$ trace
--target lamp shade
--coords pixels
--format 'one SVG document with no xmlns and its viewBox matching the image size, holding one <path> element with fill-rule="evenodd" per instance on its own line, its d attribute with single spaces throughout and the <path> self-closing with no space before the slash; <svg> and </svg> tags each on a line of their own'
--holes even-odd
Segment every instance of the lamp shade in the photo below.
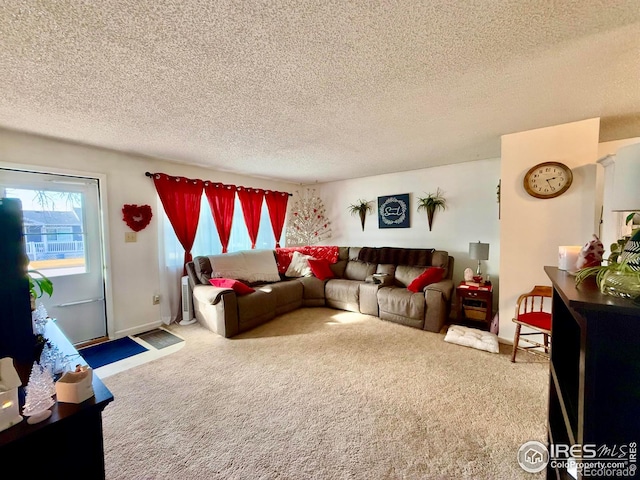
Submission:
<svg viewBox="0 0 640 480">
<path fill-rule="evenodd" d="M 489 256 L 489 243 L 484 243 L 478 242 L 476 243 L 469 243 L 469 253 L 470 259 L 477 260 L 488 260 Z"/>
<path fill-rule="evenodd" d="M 616 154 L 613 181 L 613 188 L 611 206 L 611 211 L 631 211 L 640 210 L 640 143 L 623 146 L 618 149 Z"/>
</svg>

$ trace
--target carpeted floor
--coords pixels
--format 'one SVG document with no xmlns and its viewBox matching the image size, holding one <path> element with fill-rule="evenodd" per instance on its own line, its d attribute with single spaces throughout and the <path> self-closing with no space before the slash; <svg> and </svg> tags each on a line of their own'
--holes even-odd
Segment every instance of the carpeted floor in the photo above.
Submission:
<svg viewBox="0 0 640 480">
<path fill-rule="evenodd" d="M 518 448 L 527 440 L 545 440 L 548 375 L 548 363 L 530 355 L 520 353 L 516 365 L 509 362 L 510 347 L 502 346 L 499 355 L 443 342 L 444 335 L 425 332 L 363 315 L 322 308 L 297 310 L 233 339 L 224 339 L 195 324 L 188 326 L 172 325 L 169 329 L 185 339 L 185 347 L 173 354 L 114 375 L 104 380 L 116 398 L 103 412 L 106 479 L 432 479 L 533 479 L 544 477 L 524 472 L 515 461 Z"/>
</svg>

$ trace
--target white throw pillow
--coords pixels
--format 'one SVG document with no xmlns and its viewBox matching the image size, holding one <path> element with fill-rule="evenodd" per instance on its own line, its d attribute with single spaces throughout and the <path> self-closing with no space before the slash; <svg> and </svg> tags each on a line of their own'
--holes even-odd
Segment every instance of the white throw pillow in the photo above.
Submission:
<svg viewBox="0 0 640 480">
<path fill-rule="evenodd" d="M 444 340 L 447 342 L 469 347 L 494 353 L 499 353 L 498 336 L 493 333 L 472 328 L 456 325 L 451 325 L 448 330 Z"/>
<path fill-rule="evenodd" d="M 308 262 L 309 259 L 313 259 L 314 257 L 300 253 L 299 251 L 294 251 L 291 262 L 285 273 L 285 276 L 290 277 L 302 277 L 311 276 L 312 272 L 310 266 Z"/>
<path fill-rule="evenodd" d="M 245 265 L 248 272 L 248 278 L 246 280 L 250 282 L 275 282 L 281 280 L 273 250 L 251 250 L 242 252 L 245 260 Z"/>
<path fill-rule="evenodd" d="M 245 257 L 242 252 L 234 252 L 210 256 L 208 257 L 210 261 L 212 270 L 212 277 L 227 278 L 249 281 L 250 273 L 247 268 Z"/>
</svg>

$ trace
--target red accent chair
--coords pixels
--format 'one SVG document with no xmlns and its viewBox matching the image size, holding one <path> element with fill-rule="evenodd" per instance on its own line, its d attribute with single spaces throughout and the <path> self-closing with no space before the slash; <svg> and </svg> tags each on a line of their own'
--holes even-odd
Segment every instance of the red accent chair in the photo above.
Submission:
<svg viewBox="0 0 640 480">
<path fill-rule="evenodd" d="M 551 308 L 552 288 L 548 286 L 535 286 L 530 292 L 521 295 L 518 299 L 513 320 L 516 325 L 511 362 L 515 362 L 517 351 L 520 350 L 525 351 L 548 358 L 550 349 L 551 325 Z M 543 344 L 528 337 L 534 335 L 543 335 Z M 530 345 L 520 346 L 520 342 L 524 342 Z M 527 331 L 521 332 L 523 326 L 527 328 Z"/>
</svg>

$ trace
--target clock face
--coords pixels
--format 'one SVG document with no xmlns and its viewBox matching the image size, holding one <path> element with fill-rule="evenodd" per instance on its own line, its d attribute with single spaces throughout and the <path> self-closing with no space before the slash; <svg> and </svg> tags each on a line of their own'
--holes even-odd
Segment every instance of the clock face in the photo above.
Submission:
<svg viewBox="0 0 640 480">
<path fill-rule="evenodd" d="M 572 182 L 572 173 L 570 168 L 563 164 L 558 162 L 545 162 L 532 167 L 525 175 L 523 184 L 526 191 L 530 196 L 543 199 L 556 197 L 567 191 Z"/>
</svg>

